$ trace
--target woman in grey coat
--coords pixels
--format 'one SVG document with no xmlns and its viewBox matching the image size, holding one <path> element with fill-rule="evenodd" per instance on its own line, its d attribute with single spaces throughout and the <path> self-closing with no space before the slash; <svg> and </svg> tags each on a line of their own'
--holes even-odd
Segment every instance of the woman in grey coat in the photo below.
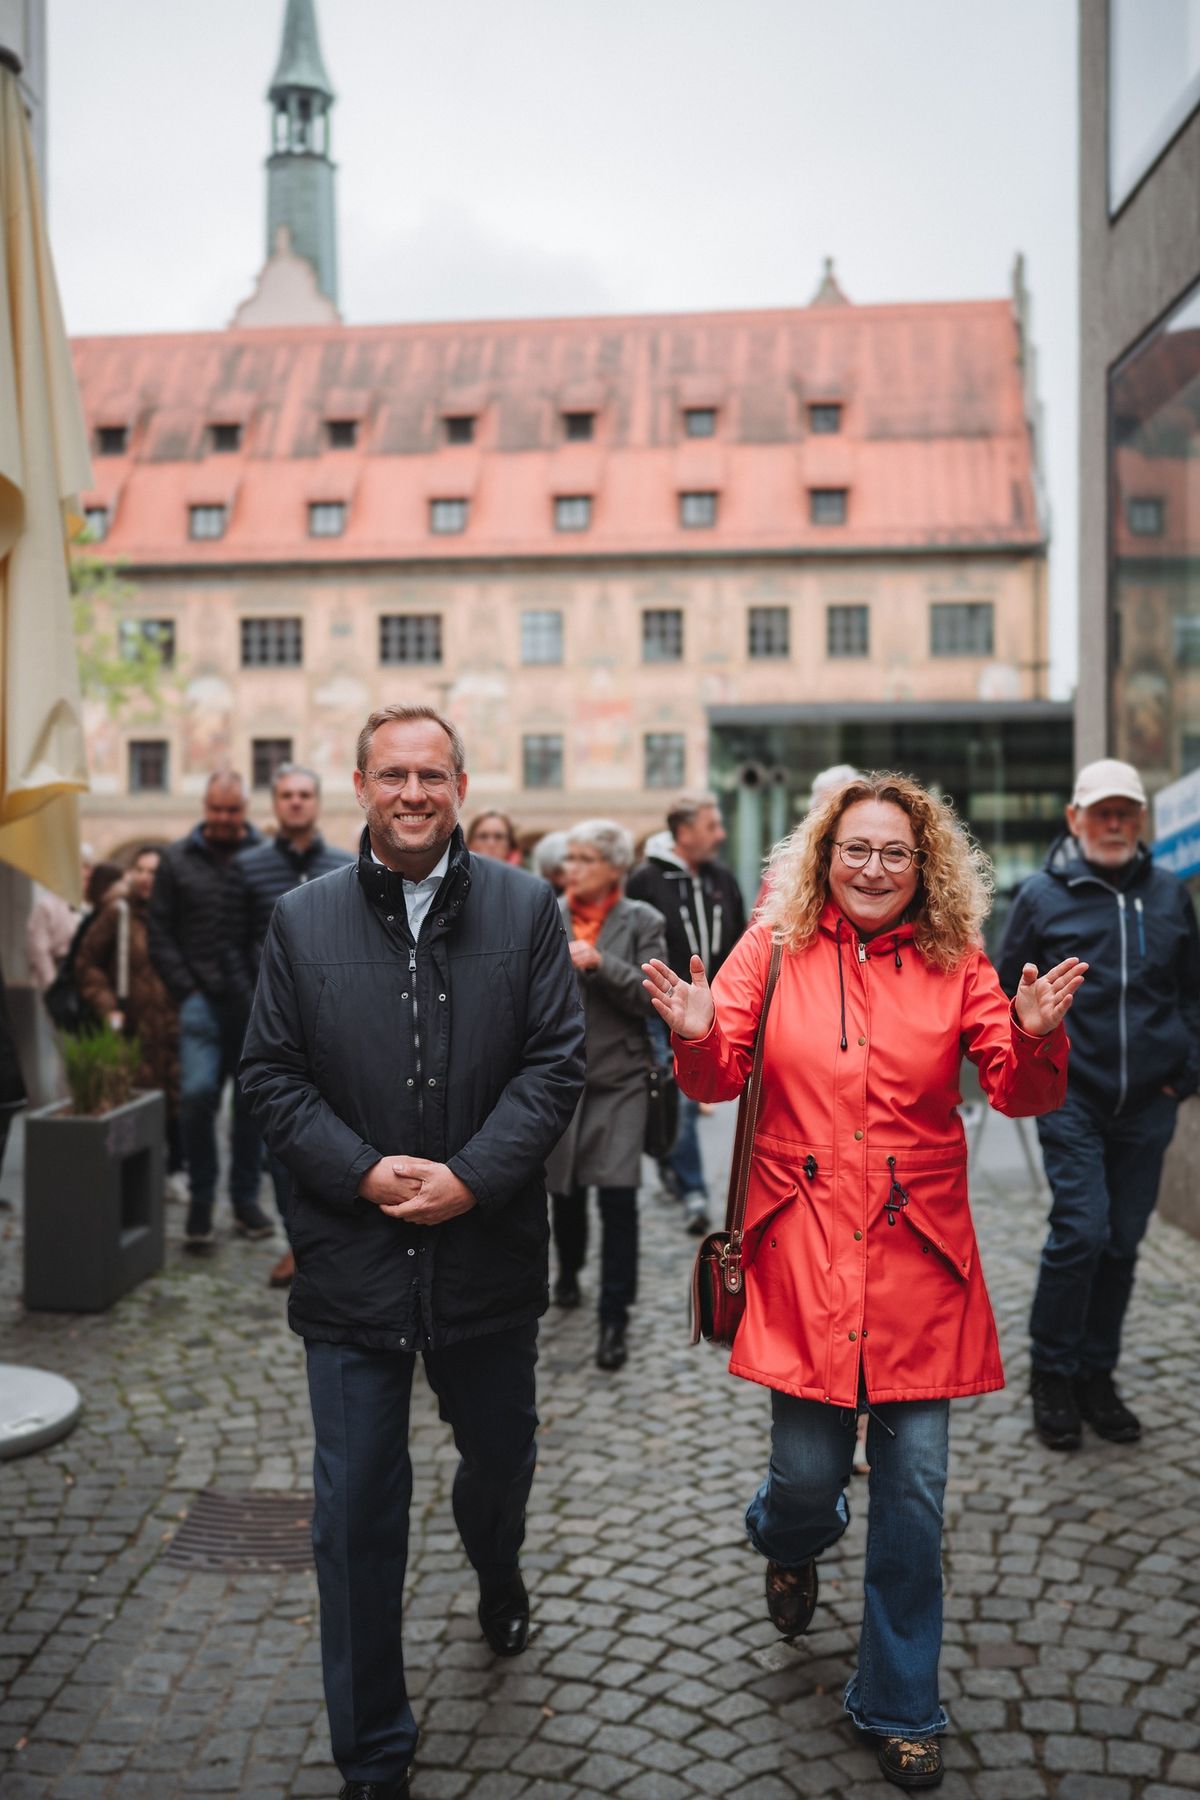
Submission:
<svg viewBox="0 0 1200 1800">
<path fill-rule="evenodd" d="M 553 1227 L 559 1270 L 554 1297 L 562 1307 L 579 1304 L 578 1273 L 586 1256 L 588 1188 L 597 1187 L 602 1227 L 598 1367 L 620 1369 L 626 1358 L 625 1334 L 628 1310 L 637 1293 L 637 1201 L 647 1104 L 648 1022 L 654 1014 L 642 984 L 642 962 L 666 954 L 663 916 L 647 904 L 623 898 L 623 881 L 633 861 L 633 839 L 620 825 L 606 820 L 588 820 L 569 831 L 564 867 L 566 888 L 560 901 L 586 1017 L 587 1082 L 571 1124 L 547 1163 L 547 1182 L 553 1196 Z"/>
</svg>

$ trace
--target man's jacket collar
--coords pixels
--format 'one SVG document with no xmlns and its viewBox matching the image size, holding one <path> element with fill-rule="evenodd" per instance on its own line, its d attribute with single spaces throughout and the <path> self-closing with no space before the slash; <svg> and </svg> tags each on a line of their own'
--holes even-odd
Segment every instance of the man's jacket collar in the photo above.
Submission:
<svg viewBox="0 0 1200 1800">
<path fill-rule="evenodd" d="M 371 855 L 369 829 L 364 826 L 360 839 L 357 872 L 360 885 L 368 899 L 377 907 L 407 917 L 402 874 L 376 862 Z M 449 865 L 429 912 L 438 914 L 438 922 L 454 923 L 465 903 L 471 884 L 471 855 L 467 852 L 462 828 L 457 826 L 449 844 Z"/>
<path fill-rule="evenodd" d="M 1044 863 L 1045 871 L 1069 888 L 1093 884 L 1115 891 L 1125 891 L 1143 880 L 1154 864 L 1149 849 L 1140 842 L 1131 863 L 1112 874 L 1120 874 L 1121 880 L 1110 879 L 1108 873 L 1090 864 L 1080 853 L 1077 839 L 1068 831 L 1063 831 L 1050 847 Z"/>
</svg>

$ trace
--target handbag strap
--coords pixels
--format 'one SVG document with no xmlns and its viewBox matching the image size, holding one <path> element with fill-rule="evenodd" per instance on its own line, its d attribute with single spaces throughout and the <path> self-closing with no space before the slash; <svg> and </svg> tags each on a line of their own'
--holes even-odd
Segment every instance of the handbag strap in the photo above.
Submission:
<svg viewBox="0 0 1200 1800">
<path fill-rule="evenodd" d="M 726 1212 L 726 1227 L 730 1240 L 730 1249 L 735 1255 L 739 1251 L 742 1237 L 754 1138 L 761 1099 L 766 1021 L 781 968 L 783 949 L 782 943 L 776 939 L 773 945 L 765 990 L 755 1038 L 750 1075 L 740 1099 L 731 1167 Z"/>
</svg>

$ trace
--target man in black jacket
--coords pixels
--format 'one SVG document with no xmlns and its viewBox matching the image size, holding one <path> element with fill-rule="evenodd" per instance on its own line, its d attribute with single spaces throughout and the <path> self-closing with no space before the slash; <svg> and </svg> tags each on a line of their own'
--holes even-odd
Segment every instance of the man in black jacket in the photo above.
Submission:
<svg viewBox="0 0 1200 1800">
<path fill-rule="evenodd" d="M 1106 758 L 1080 770 L 1067 816 L 1069 831 L 1051 848 L 1044 870 L 1024 883 L 1014 902 L 996 965 L 1004 988 L 1014 994 L 1024 964 L 1076 955 L 1088 963 L 1088 977 L 1072 1008 L 1067 1100 L 1059 1110 L 1036 1121 L 1053 1202 L 1031 1315 L 1031 1394 L 1035 1431 L 1052 1448 L 1073 1449 L 1081 1442 L 1083 1419 L 1101 1438 L 1126 1443 L 1140 1437 L 1140 1421 L 1121 1399 L 1113 1381 L 1140 1242 L 1156 1202 L 1163 1160 L 1174 1131 L 1179 1102 L 1200 1084 L 1200 941 L 1193 904 L 1181 880 L 1155 864 L 1139 840 L 1146 821 L 1145 791 L 1134 767 Z"/>
<path fill-rule="evenodd" d="M 480 1627 L 497 1655 L 524 1650 L 530 1615 L 518 1563 L 535 1457 L 536 1322 L 547 1305 L 547 1214 L 543 1162 L 571 1120 L 584 1078 L 584 1022 L 558 907 L 547 884 L 501 862 L 468 854 L 457 822 L 467 787 L 462 738 L 430 708 L 390 706 L 372 715 L 359 738 L 355 787 L 366 818 L 357 865 L 283 895 L 270 922 L 241 1069 L 245 1089 L 271 1149 L 290 1169 L 289 1228 L 297 1266 L 289 1303 L 290 1324 L 305 1340 L 316 1442 L 314 1544 L 320 1593 L 323 1668 L 334 1755 L 350 1796 L 403 1797 L 417 1732 L 404 1687 L 400 1626 L 412 1477 L 406 1437 L 414 1355 L 418 1351 L 462 1457 L 452 1490 L 456 1523 L 480 1585 Z"/>
<path fill-rule="evenodd" d="M 700 955 L 710 982 L 745 928 L 745 907 L 734 874 L 713 858 L 726 836 L 716 795 L 707 792 L 682 794 L 673 801 L 666 818 L 667 829 L 648 840 L 645 860 L 630 875 L 626 889 L 628 896 L 650 903 L 665 917 L 668 965 L 682 978 L 689 978 L 691 956 Z M 708 1230 L 708 1192 L 698 1138 L 699 1103 L 680 1095 L 677 1142 L 665 1162 L 682 1199 L 685 1227 L 697 1236 Z"/>
<path fill-rule="evenodd" d="M 241 851 L 234 857 L 226 893 L 226 958 L 231 992 L 248 1019 L 263 947 L 274 906 L 282 894 L 355 861 L 351 855 L 327 845 L 318 828 L 321 792 L 319 776 L 312 770 L 288 763 L 277 769 L 272 782 L 272 801 L 277 827 L 272 838 Z M 269 1164 L 278 1210 L 286 1228 L 289 1176 L 282 1162 L 271 1154 Z M 269 1272 L 268 1284 L 279 1289 L 289 1286 L 294 1276 L 294 1258 L 290 1248 Z"/>
<path fill-rule="evenodd" d="M 205 790 L 203 821 L 162 853 L 150 900 L 148 926 L 150 956 L 180 1014 L 180 1125 L 190 1190 L 184 1247 L 204 1252 L 213 1243 L 213 1209 L 218 1169 L 215 1120 L 226 1078 L 234 1080 L 230 1188 L 236 1231 L 254 1239 L 270 1236 L 273 1228 L 258 1204 L 263 1146 L 244 1102 L 235 1076 L 247 1012 L 229 983 L 224 946 L 224 905 L 233 859 L 242 848 L 263 842 L 259 833 L 246 819 L 246 793 L 237 773 L 225 772 L 212 775 Z"/>
</svg>

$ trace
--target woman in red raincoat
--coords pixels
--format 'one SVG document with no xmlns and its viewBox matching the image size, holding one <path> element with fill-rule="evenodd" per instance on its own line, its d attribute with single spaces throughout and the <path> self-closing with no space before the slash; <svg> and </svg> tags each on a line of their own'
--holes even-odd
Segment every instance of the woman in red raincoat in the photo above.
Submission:
<svg viewBox="0 0 1200 1800">
<path fill-rule="evenodd" d="M 965 1135 L 958 1111 L 961 1056 L 972 1059 L 991 1105 L 1013 1117 L 1051 1112 L 1064 1098 L 1068 1047 L 1062 1020 L 1086 967 L 1073 957 L 1041 976 L 1028 964 L 1011 1007 L 982 948 L 979 931 L 990 901 L 990 869 L 948 806 L 905 777 L 885 773 L 850 781 L 820 802 L 771 858 L 764 906 L 710 988 L 695 960 L 687 983 L 658 961 L 646 966 L 648 990 L 673 1035 L 680 1088 L 702 1102 L 736 1098 L 747 1081 L 774 937 L 786 950 L 765 1029 L 763 1088 L 746 1209 L 746 1306 L 731 1354 L 730 1371 L 773 1390 L 770 1467 L 746 1514 L 750 1540 L 765 1557 L 769 1617 L 789 1638 L 808 1628 L 817 1600 L 816 1558 L 842 1536 L 849 1519 L 846 1497 L 859 1408 L 869 1411 L 870 1503 L 863 1620 L 857 1665 L 844 1704 L 858 1726 L 878 1736 L 881 1771 L 900 1787 L 931 1787 L 943 1776 L 938 1737 L 947 1724 L 936 1679 L 942 1630 L 941 1539 L 950 1398 L 1003 1386 L 997 1340 L 967 1200 Z"/>
</svg>

